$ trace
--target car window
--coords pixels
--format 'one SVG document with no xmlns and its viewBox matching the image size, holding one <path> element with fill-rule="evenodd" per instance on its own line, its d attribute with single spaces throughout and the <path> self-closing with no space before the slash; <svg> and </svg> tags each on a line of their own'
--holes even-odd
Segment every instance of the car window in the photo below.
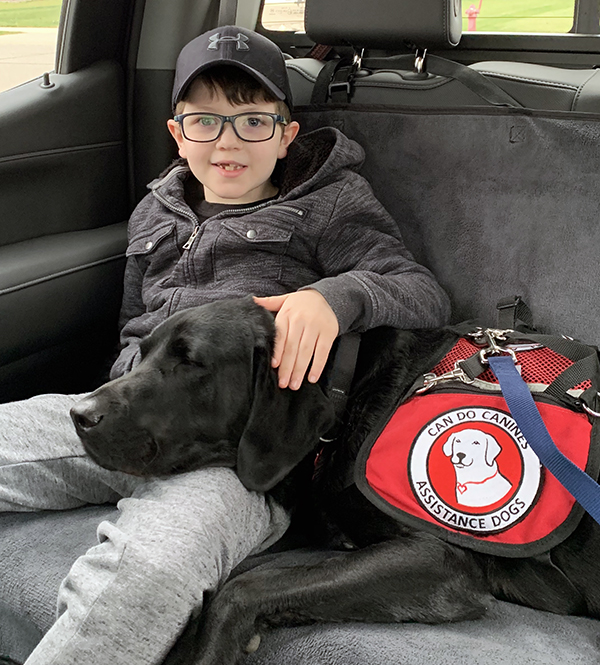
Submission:
<svg viewBox="0 0 600 665">
<path fill-rule="evenodd" d="M 574 0 L 472 0 L 463 0 L 463 31 L 468 32 L 510 32 L 533 33 L 567 33 L 572 29 L 574 20 Z M 296 32 L 304 30 L 304 0 L 264 0 L 261 17 L 262 26 L 267 30 Z"/>
<path fill-rule="evenodd" d="M 9 89 L 54 69 L 55 63 L 57 36 L 62 0 L 0 0 L 0 92 Z"/>
<path fill-rule="evenodd" d="M 305 4 L 304 0 L 264 0 L 261 16 L 261 21 L 264 28 L 275 31 L 291 31 L 293 32 L 304 31 L 304 12 Z"/>
<path fill-rule="evenodd" d="M 572 29 L 574 18 L 574 0 L 475 0 L 471 3 L 467 0 L 463 4 L 463 31 L 542 33 L 565 33 Z"/>
</svg>

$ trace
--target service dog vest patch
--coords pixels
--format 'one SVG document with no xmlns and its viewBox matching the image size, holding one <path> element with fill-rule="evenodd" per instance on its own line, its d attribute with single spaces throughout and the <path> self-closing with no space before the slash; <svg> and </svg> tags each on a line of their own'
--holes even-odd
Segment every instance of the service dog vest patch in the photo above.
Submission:
<svg viewBox="0 0 600 665">
<path fill-rule="evenodd" d="M 427 377 L 436 377 L 435 386 L 421 393 L 413 392 L 362 446 L 355 469 L 355 481 L 360 490 L 380 509 L 407 524 L 427 530 L 448 541 L 483 552 L 505 556 L 532 556 L 549 550 L 570 535 L 581 519 L 583 510 L 566 489 L 541 464 L 511 415 L 493 374 L 487 368 L 476 380 L 458 381 L 450 375 L 446 381 L 439 381 L 439 377 L 457 373 L 457 360 L 472 358 L 478 346 L 462 337 Z M 598 454 L 591 444 L 596 440 L 595 423 L 583 410 L 576 410 L 543 391 L 575 363 L 546 347 L 522 346 L 515 354 L 524 380 L 532 387 L 540 414 L 556 446 L 580 468 L 597 479 L 599 465 Z M 575 398 L 591 386 L 590 380 L 583 380 L 565 394 L 565 402 L 577 403 Z"/>
</svg>

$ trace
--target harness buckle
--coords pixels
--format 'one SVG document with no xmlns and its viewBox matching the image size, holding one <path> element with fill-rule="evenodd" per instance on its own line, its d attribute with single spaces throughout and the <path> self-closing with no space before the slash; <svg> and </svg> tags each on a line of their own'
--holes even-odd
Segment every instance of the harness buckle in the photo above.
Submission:
<svg viewBox="0 0 600 665">
<path fill-rule="evenodd" d="M 460 361 L 456 361 L 455 364 L 454 369 L 450 371 L 438 376 L 432 372 L 427 373 L 423 375 L 423 386 L 414 391 L 420 395 L 439 383 L 448 381 L 457 380 L 467 384 L 471 384 L 474 382 L 465 372 L 460 365 Z"/>
<path fill-rule="evenodd" d="M 480 350 L 479 355 L 480 361 L 482 365 L 489 365 L 488 356 L 495 355 L 510 355 L 515 365 L 517 365 L 517 359 L 514 350 L 505 346 L 501 346 L 498 342 L 507 342 L 507 334 L 514 331 L 508 329 L 504 330 L 488 328 L 482 331 L 488 346 Z"/>
<path fill-rule="evenodd" d="M 509 342 L 508 336 L 515 331 L 511 329 L 484 328 L 479 327 L 472 332 L 467 334 L 477 345 L 487 345 L 479 351 L 479 358 L 482 365 L 489 365 L 488 356 L 495 355 L 510 355 L 515 365 L 519 364 L 518 363 L 514 349 L 506 345 L 499 344 Z"/>
</svg>

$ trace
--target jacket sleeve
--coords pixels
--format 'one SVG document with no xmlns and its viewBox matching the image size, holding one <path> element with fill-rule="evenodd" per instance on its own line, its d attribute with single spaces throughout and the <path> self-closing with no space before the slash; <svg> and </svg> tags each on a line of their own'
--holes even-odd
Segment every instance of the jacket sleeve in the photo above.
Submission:
<svg viewBox="0 0 600 665">
<path fill-rule="evenodd" d="M 356 176 L 342 188 L 329 223 L 320 240 L 316 255 L 326 277 L 304 288 L 316 289 L 325 297 L 338 319 L 340 334 L 350 331 L 361 332 L 380 325 L 406 329 L 429 328 L 445 325 L 450 317 L 450 303 L 448 297 L 428 269 L 416 262 L 404 244 L 397 225 L 374 195 L 368 183 L 363 177 Z"/>
<path fill-rule="evenodd" d="M 147 316 L 146 307 L 142 298 L 142 291 L 144 276 L 144 271 L 135 256 L 129 256 L 127 260 L 124 275 L 123 297 L 119 317 L 120 343 L 119 355 L 112 367 L 110 373 L 110 378 L 114 379 L 128 372 L 136 364 L 140 342 L 145 332 L 141 333 L 139 331 L 151 332 L 151 325 L 145 327 L 137 324 Z M 135 236 L 137 228 L 144 222 L 151 199 L 147 195 L 138 205 L 131 215 L 128 226 L 129 242 Z"/>
<path fill-rule="evenodd" d="M 119 355 L 111 369 L 110 378 L 114 379 L 131 370 L 139 347 L 140 335 L 130 335 L 128 323 L 133 320 L 137 320 L 145 315 L 146 309 L 142 299 L 142 290 L 143 274 L 135 257 L 131 255 L 127 260 L 125 268 L 123 298 L 119 318 L 120 340 L 120 348 Z"/>
</svg>

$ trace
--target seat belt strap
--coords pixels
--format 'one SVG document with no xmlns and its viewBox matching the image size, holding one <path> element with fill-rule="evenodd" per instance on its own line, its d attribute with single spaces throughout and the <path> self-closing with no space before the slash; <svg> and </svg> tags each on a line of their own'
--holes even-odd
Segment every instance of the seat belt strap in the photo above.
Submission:
<svg viewBox="0 0 600 665">
<path fill-rule="evenodd" d="M 435 75 L 453 79 L 458 81 L 475 94 L 489 104 L 496 106 L 521 108 L 524 106 L 489 78 L 477 71 L 461 63 L 438 56 L 427 54 L 424 60 L 424 71 Z M 403 66 L 410 70 L 415 60 L 414 55 L 402 55 L 385 58 L 362 58 L 362 66 L 368 69 L 399 69 Z"/>
</svg>

